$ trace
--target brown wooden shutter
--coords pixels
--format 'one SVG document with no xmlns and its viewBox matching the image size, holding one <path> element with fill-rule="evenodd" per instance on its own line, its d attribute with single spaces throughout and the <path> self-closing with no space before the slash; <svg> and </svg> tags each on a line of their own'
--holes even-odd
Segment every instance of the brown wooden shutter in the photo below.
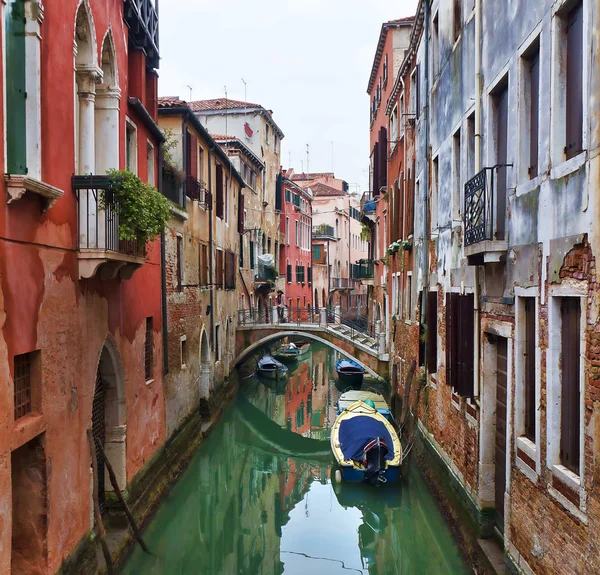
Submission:
<svg viewBox="0 0 600 575">
<path fill-rule="evenodd" d="M 373 197 L 377 197 L 379 194 L 380 167 L 380 147 L 379 142 L 376 142 L 374 147 L 373 158 L 373 179 L 372 183 L 373 187 L 372 193 Z"/>
<path fill-rule="evenodd" d="M 474 389 L 474 295 L 468 294 L 458 297 L 458 332 L 457 336 L 458 350 L 457 363 L 458 361 L 457 386 L 458 394 L 463 397 L 473 397 Z"/>
<path fill-rule="evenodd" d="M 176 263 L 177 267 L 177 271 L 178 291 L 182 291 L 183 287 L 183 260 L 182 262 L 183 254 L 183 238 L 178 235 L 176 241 L 177 257 L 177 261 Z"/>
<path fill-rule="evenodd" d="M 238 233 L 243 235 L 244 231 L 245 222 L 244 203 L 244 195 L 240 189 L 238 196 Z"/>
<path fill-rule="evenodd" d="M 582 149 L 583 115 L 583 81 L 582 70 L 583 64 L 582 60 L 583 48 L 583 17 L 582 2 L 578 2 L 569 13 L 567 25 L 567 50 L 566 95 L 566 144 L 565 148 L 566 158 L 570 159 L 579 153 Z"/>
<path fill-rule="evenodd" d="M 534 179 L 538 174 L 538 151 L 539 117 L 539 47 L 529 61 L 530 67 L 530 135 L 529 133 L 530 142 L 529 177 Z"/>
<path fill-rule="evenodd" d="M 401 172 L 398 184 L 397 204 L 396 208 L 397 212 L 398 232 L 398 239 L 406 239 L 405 233 L 404 222 L 404 205 L 405 197 L 404 172 Z"/>
<path fill-rule="evenodd" d="M 437 291 L 429 291 L 427 294 L 427 307 L 426 311 L 427 321 L 427 367 L 429 373 L 437 373 L 437 319 L 438 295 Z"/>
<path fill-rule="evenodd" d="M 379 134 L 379 158 L 380 162 L 379 175 L 379 180 L 378 189 L 383 187 L 387 187 L 387 164 L 388 152 L 387 129 L 381 126 Z"/>
<path fill-rule="evenodd" d="M 224 263 L 223 252 L 222 250 L 216 250 L 216 284 L 218 288 L 222 288 L 223 286 Z"/>
<path fill-rule="evenodd" d="M 446 383 L 456 390 L 456 377 L 457 373 L 456 364 L 456 347 L 457 343 L 456 338 L 456 324 L 457 300 L 458 294 L 454 293 L 447 293 L 446 300 Z"/>
<path fill-rule="evenodd" d="M 562 380 L 561 391 L 561 419 L 560 460 L 564 465 L 579 476 L 580 446 L 580 312 L 580 298 L 561 298 L 561 376 Z"/>
<path fill-rule="evenodd" d="M 196 180 L 198 177 L 198 137 L 194 134 L 189 134 L 188 140 L 189 144 L 189 156 L 188 169 L 187 173 Z"/>
<path fill-rule="evenodd" d="M 406 205 L 407 205 L 405 230 L 406 230 L 407 237 L 414 234 L 414 214 L 415 192 L 415 160 L 413 160 L 412 167 L 412 171 L 409 175 L 408 188 L 408 195 Z"/>
<path fill-rule="evenodd" d="M 217 164 L 216 169 L 215 187 L 216 215 L 218 218 L 223 219 L 224 213 L 224 206 L 223 173 L 223 167 L 219 164 Z"/>
<path fill-rule="evenodd" d="M 525 324 L 525 356 L 524 360 L 525 364 L 525 436 L 534 442 L 536 441 L 535 434 L 535 416 L 536 412 L 535 397 L 535 380 L 536 376 L 535 361 L 535 298 L 524 298 Z"/>
<path fill-rule="evenodd" d="M 425 366 L 426 359 L 425 354 L 425 336 L 426 338 L 425 330 L 425 326 L 421 315 L 424 298 L 423 300 L 423 289 L 419 293 L 419 299 L 418 303 L 419 315 L 418 314 L 419 322 L 419 351 L 418 349 L 419 357 L 419 366 Z M 425 317 L 425 321 L 427 321 L 427 317 Z"/>
</svg>

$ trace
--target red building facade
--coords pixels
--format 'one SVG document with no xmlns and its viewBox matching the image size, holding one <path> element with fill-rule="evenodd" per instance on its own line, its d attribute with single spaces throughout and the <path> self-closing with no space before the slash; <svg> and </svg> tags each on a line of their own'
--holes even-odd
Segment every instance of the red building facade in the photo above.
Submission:
<svg viewBox="0 0 600 575">
<path fill-rule="evenodd" d="M 0 139 L 1 156 L 6 158 L 0 204 L 0 372 L 0 472 L 0 573 L 55 573 L 93 526 L 91 515 L 91 458 L 86 431 L 90 428 L 103 445 L 122 489 L 137 477 L 165 439 L 162 369 L 161 249 L 158 241 L 143 249 L 119 240 L 112 208 L 99 202 L 103 179 L 89 176 L 106 174 L 107 170 L 128 168 L 145 181 L 157 184 L 157 159 L 162 137 L 155 123 L 157 116 L 158 16 L 150 0 L 144 0 L 143 13 L 129 0 L 65 0 L 43 7 L 41 2 L 11 0 L 4 5 L 5 67 L 0 78 L 4 84 L 6 114 L 0 121 L 5 137 Z M 107 493 L 111 488 L 100 465 L 100 502 L 103 509 L 109 508 Z"/>
<path fill-rule="evenodd" d="M 284 238 L 284 242 L 281 246 L 279 257 L 279 274 L 285 276 L 285 294 L 286 304 L 291 318 L 295 318 L 299 310 L 313 308 L 312 289 L 312 250 L 311 246 L 312 224 L 312 195 L 309 189 L 303 189 L 287 178 L 284 172 L 281 176 L 281 183 L 278 201 L 281 207 L 280 216 L 280 229 Z"/>
</svg>

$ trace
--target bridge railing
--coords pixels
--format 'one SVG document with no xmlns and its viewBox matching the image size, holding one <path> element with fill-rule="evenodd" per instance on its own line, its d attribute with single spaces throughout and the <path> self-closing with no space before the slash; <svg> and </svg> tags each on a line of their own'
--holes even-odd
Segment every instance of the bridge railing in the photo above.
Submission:
<svg viewBox="0 0 600 575">
<path fill-rule="evenodd" d="M 259 310 L 255 308 L 238 310 L 238 325 L 258 325 L 271 324 L 275 325 L 304 324 L 320 325 L 320 312 L 319 308 L 313 307 L 300 308 L 294 307 L 284 307 L 280 308 L 273 306 Z"/>
<path fill-rule="evenodd" d="M 328 324 L 336 324 L 341 325 L 350 330 L 347 335 L 352 339 L 362 336 L 360 335 L 376 338 L 378 334 L 377 322 L 371 321 L 365 316 L 360 315 L 354 310 L 341 311 L 339 308 L 327 314 L 327 320 Z"/>
</svg>

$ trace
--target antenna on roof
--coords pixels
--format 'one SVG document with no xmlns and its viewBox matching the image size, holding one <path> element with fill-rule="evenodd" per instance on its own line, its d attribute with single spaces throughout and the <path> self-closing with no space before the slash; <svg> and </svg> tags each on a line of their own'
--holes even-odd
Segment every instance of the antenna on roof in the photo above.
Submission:
<svg viewBox="0 0 600 575">
<path fill-rule="evenodd" d="M 304 161 L 302 160 L 300 160 L 301 164 L 302 173 L 304 174 Z"/>
<path fill-rule="evenodd" d="M 247 85 L 246 81 L 242 78 L 241 79 L 244 85 L 244 111 L 246 110 L 247 94 Z"/>
<path fill-rule="evenodd" d="M 309 149 L 309 145 L 307 142 L 306 147 L 306 153 L 307 169 L 307 173 L 310 173 L 309 166 L 309 156 L 310 154 Z"/>
<path fill-rule="evenodd" d="M 225 135 L 228 136 L 227 119 L 227 110 L 228 106 L 227 105 L 227 88 L 225 84 L 224 88 L 225 94 Z"/>
<path fill-rule="evenodd" d="M 185 86 L 189 89 L 190 96 L 189 99 L 190 102 L 193 101 L 192 98 L 192 93 L 193 89 L 192 86 L 188 85 Z"/>
</svg>

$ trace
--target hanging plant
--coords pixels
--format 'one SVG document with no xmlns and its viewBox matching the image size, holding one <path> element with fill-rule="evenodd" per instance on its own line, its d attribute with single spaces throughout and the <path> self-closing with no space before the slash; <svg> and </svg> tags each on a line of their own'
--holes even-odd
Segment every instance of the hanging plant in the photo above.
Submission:
<svg viewBox="0 0 600 575">
<path fill-rule="evenodd" d="M 120 240 L 134 240 L 144 247 L 147 242 L 154 240 L 164 229 L 170 218 L 170 212 L 169 201 L 151 185 L 143 182 L 132 172 L 125 170 L 110 170 L 109 174 L 111 182 L 111 189 L 101 191 L 99 201 L 100 208 L 105 209 L 108 204 L 118 215 L 118 232 Z"/>
<path fill-rule="evenodd" d="M 409 240 L 405 240 L 401 242 L 401 246 L 403 250 L 408 251 L 410 251 L 411 250 L 413 245 L 411 241 Z"/>
<path fill-rule="evenodd" d="M 361 230 L 360 239 L 365 242 L 370 240 L 371 238 L 371 230 L 368 225 L 365 224 L 361 222 Z"/>
</svg>

